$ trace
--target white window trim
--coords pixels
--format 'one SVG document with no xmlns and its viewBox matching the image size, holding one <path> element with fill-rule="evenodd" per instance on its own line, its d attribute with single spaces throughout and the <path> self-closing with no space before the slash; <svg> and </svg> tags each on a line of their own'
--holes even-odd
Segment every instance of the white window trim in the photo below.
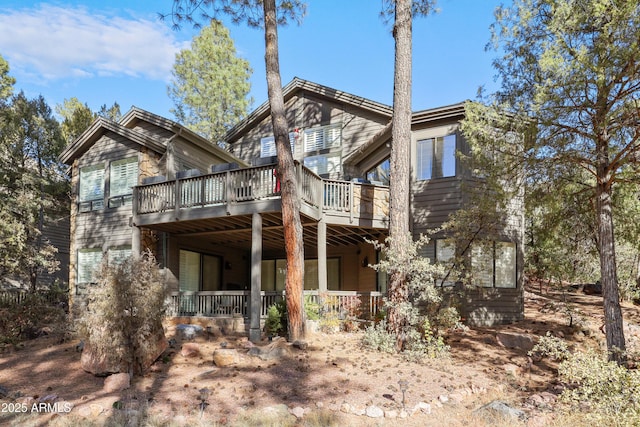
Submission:
<svg viewBox="0 0 640 427">
<path fill-rule="evenodd" d="M 331 124 L 323 126 L 309 128 L 304 130 L 304 152 L 306 153 L 319 151 L 324 149 L 339 148 L 342 143 L 342 137 L 341 133 L 342 127 L 340 123 L 335 124 Z"/>
<path fill-rule="evenodd" d="M 334 174 L 340 172 L 341 164 L 341 155 L 338 153 L 325 154 L 305 157 L 303 163 L 307 168 L 318 175 Z"/>
<path fill-rule="evenodd" d="M 261 138 L 260 143 L 260 157 L 262 158 L 276 156 L 277 152 L 275 142 L 275 136 L 269 136 Z M 295 154 L 296 132 L 289 132 L 289 138 L 291 149 L 292 154 Z"/>
</svg>

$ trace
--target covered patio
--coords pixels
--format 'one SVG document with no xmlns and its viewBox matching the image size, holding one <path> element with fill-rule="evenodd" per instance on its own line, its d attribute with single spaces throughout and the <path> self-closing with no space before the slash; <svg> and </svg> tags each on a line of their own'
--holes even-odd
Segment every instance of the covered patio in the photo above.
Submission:
<svg viewBox="0 0 640 427">
<path fill-rule="evenodd" d="M 135 188 L 132 224 L 134 228 L 133 250 L 140 250 L 147 229 L 160 236 L 165 265 L 176 274 L 171 309 L 173 315 L 225 317 L 241 316 L 249 319 L 251 340 L 260 339 L 260 321 L 269 306 L 283 296 L 280 273 L 284 256 L 284 242 L 280 195 L 272 164 L 146 184 Z M 304 277 L 309 283 L 305 292 L 313 300 L 334 301 L 332 310 L 340 311 L 341 300 L 360 295 L 364 316 L 374 316 L 383 294 L 378 286 L 376 272 L 367 266 L 376 262 L 376 253 L 366 240 L 383 240 L 387 234 L 388 187 L 368 184 L 323 179 L 298 164 L 305 257 L 310 271 Z M 182 257 L 196 253 L 207 253 L 211 251 L 221 255 L 218 261 L 212 257 L 206 259 L 220 265 L 223 279 L 211 290 L 203 279 L 197 289 L 182 289 Z M 337 259 L 338 282 L 329 278 L 327 272 L 335 271 L 333 259 Z M 207 263 L 203 254 L 200 268 Z M 276 269 L 273 276 L 266 274 Z"/>
</svg>

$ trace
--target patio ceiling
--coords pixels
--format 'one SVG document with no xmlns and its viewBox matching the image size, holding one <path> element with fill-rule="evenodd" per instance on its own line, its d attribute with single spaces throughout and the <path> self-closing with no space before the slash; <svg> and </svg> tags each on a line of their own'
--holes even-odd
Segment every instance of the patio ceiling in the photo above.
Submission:
<svg viewBox="0 0 640 427">
<path fill-rule="evenodd" d="M 185 238 L 205 239 L 214 245 L 250 250 L 251 246 L 251 215 L 238 215 L 190 221 L 181 221 L 150 226 L 148 228 L 158 231 L 165 232 Z M 327 224 L 327 246 L 345 246 L 362 244 L 366 239 L 377 240 L 387 235 L 387 230 L 368 227 Z M 263 251 L 279 251 L 284 249 L 284 239 L 282 219 L 279 212 L 262 214 Z M 317 249 L 317 220 L 301 215 L 303 226 L 305 252 L 315 253 Z"/>
</svg>

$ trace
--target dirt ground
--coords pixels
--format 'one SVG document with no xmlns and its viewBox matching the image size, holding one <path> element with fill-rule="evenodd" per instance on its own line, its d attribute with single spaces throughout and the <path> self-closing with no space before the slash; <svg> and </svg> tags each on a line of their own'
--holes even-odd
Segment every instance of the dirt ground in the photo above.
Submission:
<svg viewBox="0 0 640 427">
<path fill-rule="evenodd" d="M 308 338 L 306 349 L 291 348 L 289 354 L 278 360 L 266 361 L 246 355 L 246 339 L 234 336 L 213 337 L 203 334 L 190 341 L 183 341 L 174 326 L 167 326 L 167 336 L 176 342 L 144 377 L 134 379 L 129 389 L 109 393 L 103 389 L 104 379 L 81 371 L 77 341 L 60 343 L 58 337 L 44 336 L 0 353 L 0 425 L 136 425 L 143 416 L 147 425 L 281 425 L 284 419 L 290 425 L 451 425 L 552 425 L 557 414 L 555 398 L 562 389 L 556 375 L 557 365 L 547 360 L 533 360 L 526 355 L 526 348 L 509 348 L 499 336 L 536 337 L 550 332 L 565 339 L 575 348 L 604 347 L 602 297 L 587 295 L 568 286 L 563 292 L 536 288 L 527 291 L 525 321 L 494 328 L 473 328 L 448 332 L 446 342 L 451 348 L 451 358 L 418 364 L 408 362 L 396 356 L 365 350 L 361 345 L 362 333 L 314 334 Z M 485 414 L 477 409 L 496 399 L 525 412 L 527 420 L 515 421 Z M 624 304 L 627 345 L 633 349 L 638 347 L 640 318 L 638 307 Z M 213 363 L 212 353 L 221 347 L 237 349 L 242 358 L 233 367 L 218 367 Z M 371 418 L 363 413 L 372 405 L 385 412 L 386 418 Z M 197 348 L 197 355 L 189 357 L 181 350 L 185 347 Z M 200 389 L 211 390 L 203 409 Z M 52 406 L 38 405 L 43 402 L 58 402 L 57 413 L 51 413 Z M 295 407 L 304 414 L 300 420 L 289 414 Z M 404 396 L 398 383 L 402 380 L 408 382 Z"/>
</svg>

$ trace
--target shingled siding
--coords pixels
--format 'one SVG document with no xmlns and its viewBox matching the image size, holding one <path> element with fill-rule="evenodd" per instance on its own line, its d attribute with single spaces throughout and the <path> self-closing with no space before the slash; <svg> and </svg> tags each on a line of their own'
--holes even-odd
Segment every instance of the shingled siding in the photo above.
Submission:
<svg viewBox="0 0 640 427">
<path fill-rule="evenodd" d="M 338 123 L 342 125 L 342 139 L 341 154 L 343 158 L 368 140 L 387 124 L 389 118 L 359 109 L 351 105 L 338 103 L 327 100 L 322 100 L 309 94 L 303 93 L 288 100 L 286 107 L 289 130 L 299 129 L 303 130 L 319 126 Z M 233 154 L 248 162 L 260 156 L 260 139 L 273 135 L 270 116 L 266 117 L 232 145 L 231 149 Z M 304 138 L 302 132 L 295 143 L 294 158 L 302 162 L 304 157 L 324 153 L 304 152 Z M 343 173 L 332 174 L 331 178 L 338 179 L 344 179 Z"/>
<path fill-rule="evenodd" d="M 458 308 L 464 323 L 473 326 L 492 326 L 498 324 L 506 324 L 518 321 L 524 319 L 524 298 L 522 288 L 520 285 L 518 288 L 492 288 L 470 287 L 460 291 L 449 288 L 443 288 L 443 297 Z"/>
<path fill-rule="evenodd" d="M 69 286 L 73 305 L 73 296 L 78 293 L 76 280 L 77 274 L 77 253 L 79 249 L 94 248 L 99 248 L 105 253 L 110 247 L 126 246 L 131 244 L 132 231 L 129 221 L 132 213 L 130 204 L 115 208 L 108 208 L 109 184 L 109 162 L 137 156 L 139 165 L 143 162 L 138 150 L 140 146 L 117 134 L 108 131 L 90 149 L 74 162 L 71 181 L 72 187 L 71 218 L 70 232 L 71 236 L 70 257 Z M 79 170 L 83 167 L 97 164 L 103 164 L 105 168 L 105 198 L 104 209 L 82 213 L 78 211 Z"/>
<path fill-rule="evenodd" d="M 425 234 L 430 230 L 439 227 L 449 219 L 449 215 L 462 207 L 463 199 L 461 190 L 462 180 L 453 176 L 452 178 L 444 178 L 421 181 L 414 182 L 412 186 L 412 208 L 411 212 L 413 225 L 414 235 Z"/>
<path fill-rule="evenodd" d="M 173 136 L 175 134 L 168 130 L 143 120 L 138 120 L 132 128 L 132 129 L 149 137 L 151 137 L 160 141 L 165 140 Z"/>
</svg>

